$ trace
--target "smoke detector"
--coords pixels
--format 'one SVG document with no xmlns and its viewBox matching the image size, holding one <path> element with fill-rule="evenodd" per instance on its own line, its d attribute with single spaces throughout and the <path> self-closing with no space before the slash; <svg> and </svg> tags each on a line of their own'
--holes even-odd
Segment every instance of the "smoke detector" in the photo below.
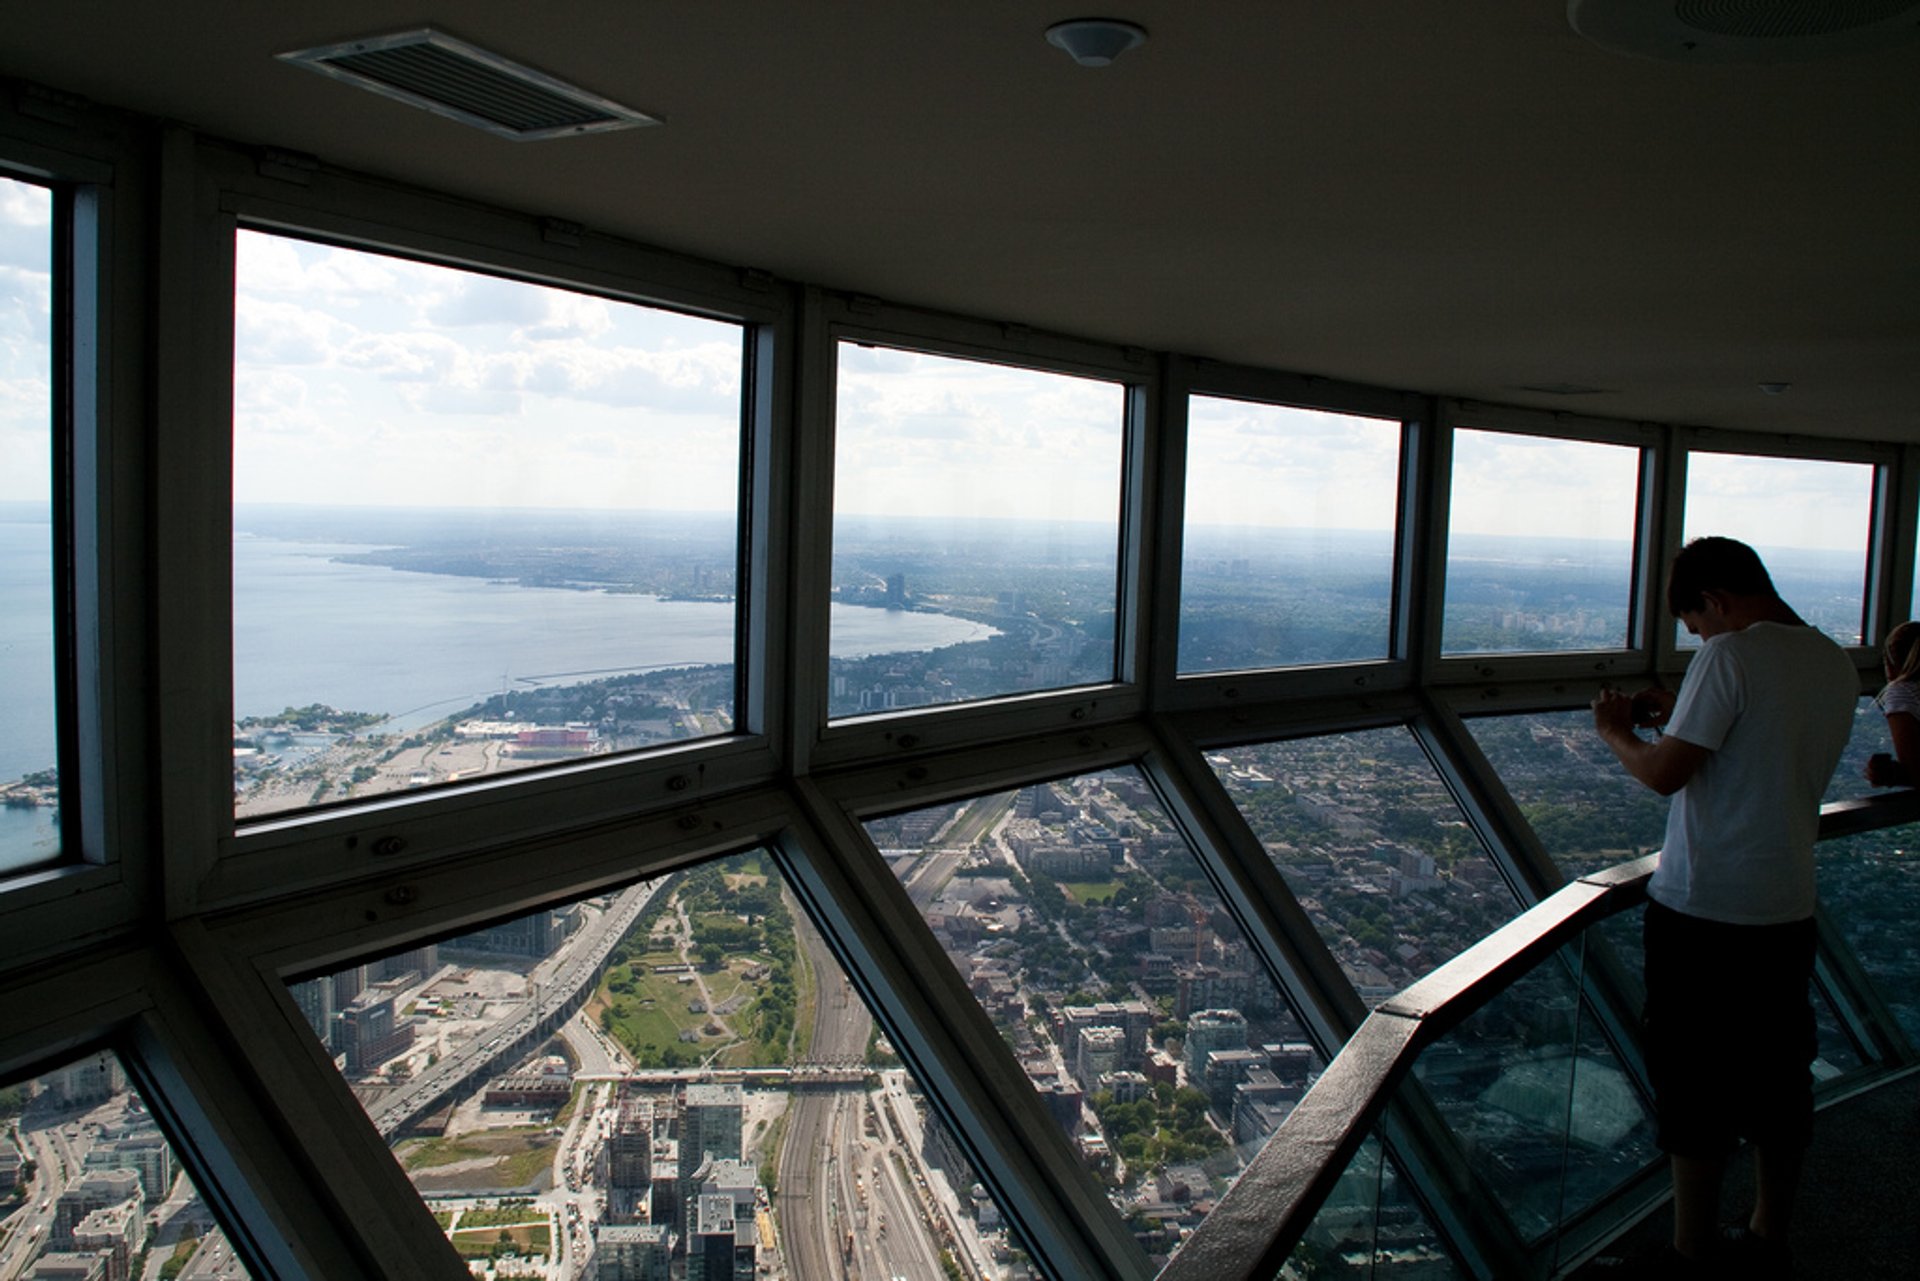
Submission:
<svg viewBox="0 0 1920 1281">
<path fill-rule="evenodd" d="M 617 103 L 436 30 L 424 28 L 279 54 L 279 59 L 513 140 L 534 140 L 659 124 L 661 119 Z"/>
</svg>

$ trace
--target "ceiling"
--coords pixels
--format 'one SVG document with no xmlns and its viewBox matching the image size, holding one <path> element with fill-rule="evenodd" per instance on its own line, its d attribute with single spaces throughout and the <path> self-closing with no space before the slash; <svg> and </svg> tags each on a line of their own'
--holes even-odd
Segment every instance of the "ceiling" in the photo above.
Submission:
<svg viewBox="0 0 1920 1281">
<path fill-rule="evenodd" d="M 1085 11 L 1018 0 L 442 0 L 435 6 L 367 0 L 304 4 L 67 0 L 14 7 L 0 49 L 0 73 L 186 122 L 214 135 L 311 152 L 332 163 L 839 289 L 1128 344 L 1432 392 L 1610 416 L 1774 431 L 1920 441 L 1920 43 L 1801 65 L 1695 65 L 1620 56 L 1575 36 L 1559 0 L 1368 0 L 1365 4 L 1227 0 L 1125 0 L 1099 12 L 1146 26 L 1149 42 L 1106 69 L 1080 68 L 1042 38 L 1047 25 Z M 665 126 L 536 142 L 507 141 L 275 61 L 273 53 L 428 24 L 666 120 Z M 1562 396 L 1523 387 L 1596 388 Z"/>
</svg>

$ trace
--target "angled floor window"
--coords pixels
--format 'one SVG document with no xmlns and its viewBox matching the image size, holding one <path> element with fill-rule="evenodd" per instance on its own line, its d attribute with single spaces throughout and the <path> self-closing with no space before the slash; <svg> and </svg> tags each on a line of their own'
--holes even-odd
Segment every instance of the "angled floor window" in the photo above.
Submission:
<svg viewBox="0 0 1920 1281">
<path fill-rule="evenodd" d="M 943 1277 L 959 1251 L 973 1276 L 1002 1278 L 1013 1254 L 1006 1225 L 888 1047 L 834 958 L 795 903 L 769 854 L 731 857 L 291 985 L 291 992 L 459 1253 L 469 1261 L 517 1259 L 523 1270 L 545 1276 L 627 1275 L 652 1276 L 651 1267 L 694 1270 L 719 1257 L 753 1275 Z"/>
<path fill-rule="evenodd" d="M 832 569 L 830 714 L 836 717 L 1106 682 L 1114 679 L 1121 465 L 1126 396 L 1119 383 L 844 342 L 838 346 Z"/>
<path fill-rule="evenodd" d="M 1189 398 L 1187 475 L 1179 628 L 1179 671 L 1186 673 L 1384 659 L 1388 655 L 1399 482 L 1401 423 L 1356 415 L 1195 395 Z"/>
<path fill-rule="evenodd" d="M 1541 1237 L 1659 1159 L 1650 1107 L 1595 1022 L 1590 1005 L 1580 994 L 1584 950 L 1577 942 L 1549 958 L 1418 1056 L 1413 1075 L 1435 1101 L 1472 1167 L 1528 1241 Z"/>
<path fill-rule="evenodd" d="M 1467 719 L 1466 724 L 1556 867 L 1570 881 L 1657 851 L 1663 843 L 1669 802 L 1631 779 L 1594 732 L 1591 711 L 1583 709 Z M 1636 911 L 1611 916 L 1587 936 L 1587 962 L 1591 967 L 1603 948 L 1610 949 L 1624 979 L 1637 986 L 1643 969 L 1642 914 Z M 1857 775 L 1868 753 L 1885 749 L 1886 731 L 1870 701 L 1864 699 L 1851 742 L 1826 799 L 1862 794 L 1866 784 Z M 1825 993 L 1815 989 L 1819 1049 L 1814 1071 L 1821 1080 L 1840 1075 L 1862 1063 Z M 1815 850 L 1821 870 L 1821 893 L 1830 910 L 1853 897 L 1855 873 L 1861 870 L 1820 843 Z M 1852 840 L 1875 841 L 1892 833 L 1876 833 Z M 1843 931 L 1855 928 L 1843 918 Z"/>
<path fill-rule="evenodd" d="M 234 436 L 234 682 L 236 815 L 243 818 L 727 732 L 733 717 L 743 337 L 740 325 L 367 252 L 243 230 L 238 239 Z"/>
<path fill-rule="evenodd" d="M 1442 644 L 1447 652 L 1509 652 L 1623 648 L 1627 645 L 1641 451 L 1620 445 L 1465 429 L 1455 431 Z"/>
<path fill-rule="evenodd" d="M 246 1281 L 249 1275 L 180 1166 L 173 1149 L 113 1054 L 104 1051 L 0 1090 L 0 1194 L 14 1189 L 17 1198 L 0 1231 L 0 1277 L 176 1278 L 180 1281 Z"/>
<path fill-rule="evenodd" d="M 1684 539 L 1721 534 L 1750 544 L 1763 559 L 1781 597 L 1810 624 L 1847 646 L 1860 644 L 1875 469 L 1864 463 L 1691 452 L 1687 461 Z M 1700 642 L 1675 624 L 1679 644 L 1696 647 Z"/>
<path fill-rule="evenodd" d="M 1100 772 L 869 821 L 867 830 L 1057 1121 L 1150 1256 L 1163 1261 L 1205 1215 L 1292 1108 L 1323 1066 L 1303 1028 L 1143 778 L 1131 769 Z"/>
<path fill-rule="evenodd" d="M 1470 1275 L 1451 1256 L 1398 1166 L 1376 1136 L 1362 1144 L 1278 1275 L 1277 1281 L 1320 1281 L 1327 1278 L 1405 1278 L 1409 1281 L 1450 1281 Z"/>
<path fill-rule="evenodd" d="M 51 860 L 59 856 L 53 514 L 54 486 L 52 400 L 53 365 L 52 192 L 34 185 L 0 176 L 0 725 L 7 728 L 0 740 L 0 875 Z"/>
<path fill-rule="evenodd" d="M 1372 1007 L 1519 914 L 1520 904 L 1408 730 L 1395 727 L 1242 747 L 1208 753 L 1210 762 L 1363 1001 Z"/>
</svg>

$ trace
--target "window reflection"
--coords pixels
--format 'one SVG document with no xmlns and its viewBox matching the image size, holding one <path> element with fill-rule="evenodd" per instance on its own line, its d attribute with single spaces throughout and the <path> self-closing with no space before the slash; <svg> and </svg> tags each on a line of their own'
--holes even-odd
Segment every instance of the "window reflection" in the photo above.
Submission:
<svg viewBox="0 0 1920 1281">
<path fill-rule="evenodd" d="M 1519 913 L 1517 900 L 1407 729 L 1389 728 L 1244 747 L 1208 754 L 1211 764 L 1364 1002 L 1375 1006 Z"/>
<path fill-rule="evenodd" d="M 97 1279 L 159 1277 L 184 1281 L 246 1281 L 250 1276 L 179 1163 L 175 1151 L 113 1053 L 101 1052 L 0 1090 L 0 1210 L 6 1213 L 0 1236 L 0 1277 Z"/>
<path fill-rule="evenodd" d="M 866 828 L 1060 1127 L 1149 1255 L 1162 1262 L 1207 1213 L 1301 1097 L 1323 1066 L 1301 1025 L 1142 777 L 1132 770 L 1112 770 L 869 821 Z"/>
<path fill-rule="evenodd" d="M 293 984 L 290 992 L 462 1259 L 543 1277 L 614 1275 L 896 1276 L 939 1281 L 964 1257 L 970 1276 L 1025 1277 L 1024 1259 L 1004 1217 L 975 1180 L 961 1146 L 941 1126 L 764 851 L 735 856 Z"/>
<path fill-rule="evenodd" d="M 0 727 L 0 875 L 49 861 L 60 854 L 55 641 L 52 384 L 53 380 L 52 192 L 34 185 L 0 176 L 0 237 L 6 252 L 0 260 Z"/>
<path fill-rule="evenodd" d="M 1618 445 L 1466 429 L 1455 431 L 1443 636 L 1446 652 L 1478 652 L 1621 648 L 1627 644 L 1641 451 Z"/>
<path fill-rule="evenodd" d="M 241 819 L 722 733 L 732 726 L 742 339 L 741 326 L 399 258 L 242 230 L 237 251 L 233 518 L 235 809 Z"/>
<path fill-rule="evenodd" d="M 837 717 L 1110 681 L 1114 678 L 1121 455 L 1126 393 L 1117 383 L 843 342 L 838 353 L 832 572 L 830 713 Z"/>
<path fill-rule="evenodd" d="M 1688 454 L 1684 538 L 1721 534 L 1748 543 L 1760 554 L 1780 596 L 1810 624 L 1847 646 L 1860 644 L 1874 473 L 1869 464 L 1696 452 Z M 1676 623 L 1676 636 L 1683 647 L 1700 644 Z"/>
<path fill-rule="evenodd" d="M 1179 670 L 1183 673 L 1382 659 L 1388 655 L 1401 425 L 1396 422 L 1325 411 L 1197 396 L 1189 398 L 1187 475 L 1179 629 Z"/>
</svg>

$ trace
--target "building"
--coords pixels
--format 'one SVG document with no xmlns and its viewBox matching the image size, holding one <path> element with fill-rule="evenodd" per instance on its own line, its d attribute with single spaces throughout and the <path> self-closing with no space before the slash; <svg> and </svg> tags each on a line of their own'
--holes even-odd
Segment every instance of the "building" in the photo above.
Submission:
<svg viewBox="0 0 1920 1281">
<path fill-rule="evenodd" d="M 45 1078 L 48 1097 L 60 1107 L 77 1107 L 104 1102 L 126 1089 L 126 1078 L 117 1060 L 111 1055 L 102 1053 L 91 1056 L 80 1062 L 54 1071 Z"/>
<path fill-rule="evenodd" d="M 1861 518 L 1862 692 L 1877 683 L 1871 646 L 1913 607 L 1912 63 L 1900 47 L 1774 72 L 1636 61 L 1590 46 L 1547 7 L 1233 5 L 1202 15 L 1148 5 L 1149 44 L 1101 71 L 1067 63 L 1022 5 L 971 13 L 955 39 L 869 0 L 822 26 L 815 6 L 773 5 L 744 25 L 700 7 L 587 4 L 536 32 L 477 5 L 458 34 L 662 114 L 666 126 L 516 145 L 307 74 L 273 54 L 411 25 L 419 14 L 371 3 L 337 31 L 308 11 L 81 5 L 11 31 L 0 57 L 0 160 L 23 186 L 56 191 L 41 240 L 81 256 L 55 276 L 48 313 L 79 329 L 56 363 L 63 493 L 49 562 L 77 566 L 60 617 L 65 857 L 0 883 L 0 1071 L 34 1070 L 71 1046 L 112 1043 L 155 1081 L 182 1152 L 205 1149 L 265 1273 L 446 1275 L 449 1256 L 279 984 L 764 841 L 819 878 L 804 889 L 886 1019 L 909 1030 L 967 1144 L 1050 1276 L 1132 1274 L 1079 1198 L 1060 1195 L 1047 1101 L 1028 1095 L 959 989 L 915 969 L 937 950 L 864 891 L 887 875 L 859 831 L 865 811 L 951 803 L 958 778 L 1035 791 L 1119 762 L 1180 803 L 1168 827 L 1197 842 L 1324 1060 L 1349 1036 L 1367 997 L 1299 910 L 1312 889 L 1267 865 L 1201 753 L 1322 731 L 1408 730 L 1477 797 L 1486 889 L 1531 903 L 1563 876 L 1514 818 L 1516 778 L 1477 751 L 1462 714 L 1530 707 L 1577 713 L 1599 682 L 1678 677 L 1687 659 L 1658 620 L 1658 566 L 1686 532 L 1687 476 L 1728 457 L 1867 468 Z M 716 384 L 752 389 L 742 401 L 739 710 L 726 730 L 584 764 L 374 798 L 342 793 L 279 819 L 233 819 L 232 535 L 234 264 L 238 224 L 539 281 L 580 307 L 628 297 L 740 326 Z M 1038 654 L 1035 687 L 962 706 L 902 705 L 903 681 L 885 717 L 828 715 L 836 344 L 886 360 L 920 352 L 1103 384 L 1133 413 L 1108 500 L 1126 532 L 1107 573 L 1126 593 L 1091 610 L 1119 641 L 1106 676 Z M 1390 424 L 1391 584 L 1379 652 L 1226 670 L 1182 668 L 1183 485 L 1204 401 L 1289 408 L 1351 442 L 1366 424 Z M 1448 548 L 1486 516 L 1548 524 L 1551 505 L 1453 482 L 1487 442 L 1629 450 L 1633 554 L 1620 575 L 1640 630 L 1603 650 L 1446 652 Z M 371 497 L 381 470 L 343 447 L 315 453 L 303 478 L 325 497 Z M 1498 1209 L 1454 1196 L 1460 1180 L 1420 1187 L 1448 1231 L 1517 1235 Z M 1300 787 L 1358 823 L 1365 817 L 1332 776 L 1270 776 L 1269 795 Z M 980 576 L 979 610 L 1018 589 L 1030 616 L 1055 609 L 1045 585 Z M 1796 486 L 1769 489 L 1782 527 L 1825 505 Z M 1214 557 L 1242 592 L 1263 572 L 1248 552 Z M 1330 512 L 1289 505 L 1304 520 L 1332 521 L 1359 499 L 1329 486 Z M 440 397 L 505 389 L 421 382 Z M 1555 637 L 1511 606 L 1513 631 Z M 1352 946 L 1392 954 L 1392 934 Z"/>
<path fill-rule="evenodd" d="M 681 1179 L 688 1182 L 710 1158 L 738 1161 L 742 1154 L 743 1090 L 736 1084 L 693 1084 L 684 1088 L 680 1107 L 678 1166 Z"/>
<path fill-rule="evenodd" d="M 1195 1012 L 1188 1017 L 1184 1045 L 1184 1061 L 1189 1082 L 1198 1086 L 1204 1079 L 1208 1056 L 1217 1051 L 1240 1050 L 1247 1048 L 1247 1018 L 1238 1011 L 1231 1009 L 1203 1009 Z"/>
<path fill-rule="evenodd" d="M 396 1017 L 394 994 L 370 988 L 357 996 L 339 1015 L 338 1030 L 340 1050 L 345 1055 L 345 1070 L 351 1076 L 369 1074 L 412 1046 L 415 1033 L 413 1020 Z"/>
<path fill-rule="evenodd" d="M 667 1228 L 660 1224 L 597 1224 L 594 1234 L 593 1281 L 669 1281 L 672 1239 Z"/>
<path fill-rule="evenodd" d="M 687 1281 L 752 1281 L 755 1275 L 757 1239 L 751 1216 L 738 1216 L 733 1198 L 723 1194 L 700 1194 L 693 1203 L 687 1239 Z"/>
</svg>

